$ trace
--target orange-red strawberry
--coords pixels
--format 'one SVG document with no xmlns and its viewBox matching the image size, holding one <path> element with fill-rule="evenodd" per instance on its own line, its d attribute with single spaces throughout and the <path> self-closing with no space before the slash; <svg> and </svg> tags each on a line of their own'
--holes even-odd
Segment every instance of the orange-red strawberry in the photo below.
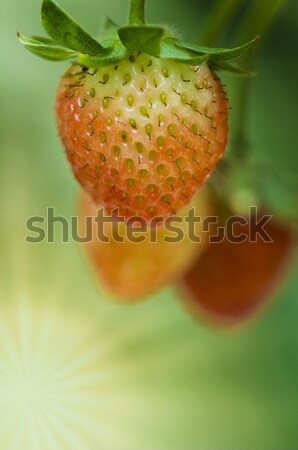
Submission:
<svg viewBox="0 0 298 450">
<path fill-rule="evenodd" d="M 202 233 L 202 223 L 196 222 L 194 230 L 196 236 L 200 237 L 200 243 L 190 239 L 188 231 L 188 224 L 185 219 L 190 208 L 192 208 L 196 216 L 202 218 L 213 213 L 208 189 L 204 188 L 194 198 L 190 206 L 181 212 L 181 223 L 172 223 L 170 229 L 168 221 L 164 224 L 159 225 L 154 231 L 152 227 L 134 234 L 134 240 L 127 232 L 128 225 L 124 223 L 118 223 L 118 229 L 114 227 L 115 223 L 105 221 L 102 215 L 98 216 L 98 209 L 86 194 L 80 195 L 78 208 L 80 225 L 80 236 L 91 236 L 87 218 L 93 218 L 92 239 L 83 245 L 94 272 L 102 287 L 117 300 L 128 302 L 139 300 L 145 296 L 154 292 L 165 285 L 173 282 L 187 270 L 208 243 L 208 233 Z M 94 219 L 99 216 L 98 224 Z M 136 243 L 135 239 L 142 240 Z M 171 229 L 175 226 L 175 231 Z M 107 215 L 105 211 L 105 220 Z"/>
<path fill-rule="evenodd" d="M 228 127 L 227 99 L 221 84 L 214 71 L 221 69 L 240 72 L 226 61 L 239 57 L 253 45 L 255 41 L 233 49 L 215 49 L 197 46 L 181 40 L 164 27 L 147 25 L 144 21 L 144 0 L 130 0 L 129 26 L 118 27 L 108 19 L 99 43 L 78 25 L 69 15 L 51 0 L 43 0 L 41 21 L 51 39 L 38 37 L 28 38 L 18 34 L 20 41 L 31 52 L 49 60 L 72 60 L 72 65 L 59 84 L 56 105 L 57 125 L 70 163 L 75 176 L 97 205 L 105 207 L 108 212 L 118 207 L 126 219 L 138 215 L 149 221 L 153 216 L 160 216 L 164 220 L 186 206 L 209 175 L 224 152 L 227 143 Z"/>
<path fill-rule="evenodd" d="M 56 108 L 58 128 L 75 176 L 97 205 L 103 205 L 109 213 L 117 206 L 126 218 L 137 215 L 149 220 L 154 216 L 168 217 L 176 213 L 189 203 L 192 197 L 208 176 L 223 153 L 227 142 L 227 99 L 219 80 L 211 71 L 206 64 L 196 67 L 135 53 L 128 56 L 116 65 L 88 71 L 77 65 L 73 65 L 62 78 L 58 90 Z"/>
<path fill-rule="evenodd" d="M 289 262 L 294 241 L 290 232 L 276 221 L 270 221 L 264 229 L 273 242 L 266 242 L 258 235 L 256 242 L 250 241 L 250 225 L 234 224 L 234 236 L 243 235 L 246 239 L 241 243 L 230 242 L 227 238 L 219 243 L 210 243 L 202 255 L 199 255 L 197 261 L 185 275 L 180 286 L 184 295 L 184 302 L 188 309 L 195 315 L 214 325 L 225 327 L 236 325 L 252 317 L 271 297 L 275 292 Z"/>
</svg>

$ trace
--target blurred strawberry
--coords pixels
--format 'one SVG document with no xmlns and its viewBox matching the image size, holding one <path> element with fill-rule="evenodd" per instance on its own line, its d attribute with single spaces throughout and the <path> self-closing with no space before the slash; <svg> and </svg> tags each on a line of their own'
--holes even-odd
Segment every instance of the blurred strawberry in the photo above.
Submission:
<svg viewBox="0 0 298 450">
<path fill-rule="evenodd" d="M 256 218 L 251 217 L 245 226 L 237 222 L 234 226 L 234 235 L 244 241 L 239 243 L 229 241 L 227 237 L 221 242 L 209 244 L 204 253 L 198 256 L 196 262 L 184 276 L 180 284 L 180 288 L 185 295 L 184 300 L 186 307 L 196 316 L 205 320 L 212 325 L 227 327 L 237 325 L 253 317 L 268 301 L 276 291 L 284 275 L 291 256 L 294 243 L 292 235 L 284 226 L 272 219 L 262 228 L 270 237 L 273 242 L 265 242 L 260 235 L 252 236 L 252 225 Z M 256 238 L 254 243 L 251 238 Z"/>
<path fill-rule="evenodd" d="M 165 224 L 161 224 L 156 227 L 156 239 L 154 239 L 154 232 L 149 228 L 139 229 L 139 233 L 133 234 L 138 238 L 143 237 L 143 242 L 132 242 L 127 233 L 132 231 L 132 224 L 118 223 L 118 238 L 115 232 L 115 221 L 105 222 L 101 215 L 98 224 L 93 221 L 93 237 L 91 241 L 84 244 L 89 259 L 96 275 L 100 280 L 103 288 L 117 300 L 124 301 L 136 301 L 166 285 L 173 282 L 185 272 L 207 245 L 208 239 L 208 233 L 202 233 L 202 227 L 200 223 L 194 224 L 194 234 L 202 240 L 199 244 L 188 237 L 188 223 L 184 220 L 192 208 L 196 216 L 203 218 L 212 213 L 209 191 L 204 187 L 195 197 L 189 207 L 181 212 L 179 216 L 181 223 L 176 223 L 174 218 L 168 219 Z M 87 222 L 87 217 L 95 218 L 102 209 L 98 209 L 87 195 L 82 193 L 79 199 L 79 209 L 80 231 L 81 236 L 86 236 Z M 102 229 L 101 241 L 98 238 L 98 229 Z M 167 237 L 175 240 L 177 242 L 164 242 Z M 176 230 L 170 231 L 166 228 L 170 226 Z M 108 237 L 111 242 L 102 242 Z M 134 225 L 133 231 L 137 232 L 138 228 Z M 119 242 L 119 237 L 123 238 L 123 242 Z M 150 232 L 153 237 L 150 242 Z"/>
</svg>

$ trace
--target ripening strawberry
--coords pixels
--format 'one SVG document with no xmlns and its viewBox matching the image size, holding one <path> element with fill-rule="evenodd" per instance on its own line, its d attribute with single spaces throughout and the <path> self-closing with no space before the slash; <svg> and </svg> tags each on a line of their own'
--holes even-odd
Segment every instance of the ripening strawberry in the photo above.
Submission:
<svg viewBox="0 0 298 450">
<path fill-rule="evenodd" d="M 208 244 L 208 233 L 202 233 L 202 223 L 196 222 L 194 229 L 195 235 L 200 238 L 200 242 L 190 239 L 186 217 L 191 207 L 197 217 L 203 218 L 213 213 L 212 203 L 208 189 L 204 186 L 201 191 L 195 196 L 188 208 L 184 209 L 179 216 L 182 223 L 177 223 L 177 216 L 167 220 L 164 224 L 159 224 L 154 230 L 152 226 L 142 229 L 135 227 L 132 238 L 128 231 L 130 224 L 120 223 L 115 228 L 115 222 L 106 221 L 108 214 L 104 212 L 105 217 L 98 215 L 98 208 L 85 193 L 79 197 L 78 212 L 80 228 L 80 236 L 88 241 L 83 244 L 88 259 L 95 275 L 104 291 L 115 300 L 122 302 L 131 302 L 141 300 L 149 294 L 153 293 L 167 284 L 175 282 L 191 265 Z M 92 233 L 89 222 L 92 217 Z M 93 219 L 100 218 L 98 223 Z"/>
<path fill-rule="evenodd" d="M 146 55 L 134 53 L 113 66 L 90 70 L 76 64 L 67 71 L 59 84 L 56 105 L 56 114 L 59 132 L 66 150 L 67 156 L 77 179 L 96 204 L 104 206 L 109 213 L 119 206 L 121 214 L 128 218 L 135 215 L 150 219 L 154 216 L 168 217 L 176 213 L 189 203 L 192 197 L 208 176 L 223 153 L 226 146 L 228 129 L 227 120 L 227 99 L 220 82 L 205 63 L 198 67 L 194 67 L 171 61 L 166 61 Z"/>
<path fill-rule="evenodd" d="M 168 30 L 159 26 L 149 26 L 144 24 L 144 0 L 131 0 L 129 25 L 117 28 L 109 19 L 99 40 L 94 39 L 67 14 L 51 0 L 44 0 L 42 8 L 42 24 L 52 39 L 18 37 L 27 49 L 37 55 L 50 60 L 72 60 L 72 65 L 63 76 L 58 87 L 56 102 L 56 117 L 59 132 L 75 177 L 97 205 L 103 206 L 108 213 L 117 207 L 126 219 L 138 215 L 149 221 L 153 216 L 160 216 L 164 220 L 186 206 L 210 174 L 225 150 L 228 133 L 228 104 L 225 92 L 215 70 L 223 69 L 238 72 L 238 68 L 226 62 L 239 56 L 249 49 L 255 41 L 233 49 L 215 49 L 196 46 L 179 39 Z"/>
<path fill-rule="evenodd" d="M 221 327 L 228 327 L 240 324 L 252 318 L 272 297 L 276 291 L 282 279 L 291 257 L 294 241 L 291 232 L 275 220 L 271 220 L 264 229 L 273 242 L 266 242 L 258 235 L 256 242 L 249 241 L 250 231 L 250 225 L 234 224 L 234 236 L 243 236 L 244 241 L 240 243 L 231 242 L 227 238 L 219 243 L 210 243 L 202 254 L 199 254 L 196 262 L 184 276 L 180 284 L 180 288 L 183 294 L 184 304 L 190 312 L 201 319 L 205 319 L 210 324 Z"/>
</svg>

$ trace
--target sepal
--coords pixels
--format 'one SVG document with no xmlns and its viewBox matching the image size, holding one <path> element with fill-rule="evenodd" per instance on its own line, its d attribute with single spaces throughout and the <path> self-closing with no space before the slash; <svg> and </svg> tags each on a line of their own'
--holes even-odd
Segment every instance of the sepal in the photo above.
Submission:
<svg viewBox="0 0 298 450">
<path fill-rule="evenodd" d="M 74 59 L 77 53 L 58 45 L 53 41 L 49 39 L 36 37 L 30 38 L 24 36 L 18 32 L 17 34 L 19 41 L 23 44 L 26 49 L 37 56 L 50 61 L 58 61 Z"/>
<path fill-rule="evenodd" d="M 43 0 L 41 14 L 42 24 L 50 38 L 33 36 L 29 38 L 18 33 L 19 40 L 28 50 L 38 56 L 51 61 L 73 60 L 85 66 L 95 68 L 116 63 L 125 57 L 128 52 L 141 52 L 157 58 L 168 59 L 194 66 L 200 65 L 206 62 L 215 70 L 226 70 L 236 74 L 248 76 L 253 74 L 231 64 L 227 61 L 241 57 L 256 44 L 258 37 L 241 46 L 230 49 L 204 47 L 189 43 L 177 37 L 166 28 L 158 25 L 147 25 L 140 21 L 126 26 L 118 27 L 110 18 L 106 17 L 103 26 L 99 42 L 86 31 L 65 11 L 52 0 Z M 140 13 L 140 17 L 143 16 L 143 4 L 141 0 L 136 9 Z"/>
<path fill-rule="evenodd" d="M 160 50 L 160 46 L 162 38 L 165 32 L 165 29 L 159 26 L 142 25 L 138 26 L 129 25 L 119 28 L 118 33 L 120 39 L 122 43 L 128 50 L 133 51 L 140 51 L 149 55 L 154 56 L 159 56 Z"/>
<path fill-rule="evenodd" d="M 259 35 L 257 37 L 250 41 L 240 46 L 231 49 L 219 48 L 213 48 L 198 46 L 194 44 L 189 43 L 183 40 L 174 37 L 170 38 L 173 44 L 180 49 L 187 50 L 199 55 L 209 55 L 209 60 L 213 62 L 225 61 L 237 58 L 243 55 L 250 50 L 256 43 L 259 39 Z"/>
<path fill-rule="evenodd" d="M 162 41 L 160 46 L 160 50 L 159 57 L 166 59 L 173 59 L 176 61 L 192 65 L 199 65 L 207 61 L 209 57 L 209 54 L 201 55 L 196 55 L 192 54 L 184 49 L 178 47 L 174 45 L 170 37 L 165 37 Z"/>
<path fill-rule="evenodd" d="M 97 68 L 110 65 L 115 64 L 122 60 L 126 56 L 127 50 L 120 41 L 116 42 L 114 40 L 113 45 L 113 49 L 108 53 L 104 55 L 98 55 L 92 56 L 84 54 L 78 54 L 77 59 L 78 63 L 87 67 Z"/>
<path fill-rule="evenodd" d="M 105 16 L 102 23 L 102 27 L 104 31 L 109 32 L 113 31 L 117 32 L 118 26 L 110 17 L 106 16 Z"/>
<path fill-rule="evenodd" d="M 217 61 L 219 62 L 214 62 L 210 64 L 211 68 L 215 71 L 226 71 L 239 76 L 248 77 L 252 77 L 256 75 L 256 72 L 247 70 L 238 66 L 222 61 Z"/>
<path fill-rule="evenodd" d="M 67 13 L 54 2 L 51 0 L 44 0 L 42 5 L 41 16 L 42 25 L 47 33 L 54 41 L 62 46 L 78 52 L 93 55 L 103 54 L 107 53 L 107 49 L 105 49 L 90 35 Z"/>
</svg>

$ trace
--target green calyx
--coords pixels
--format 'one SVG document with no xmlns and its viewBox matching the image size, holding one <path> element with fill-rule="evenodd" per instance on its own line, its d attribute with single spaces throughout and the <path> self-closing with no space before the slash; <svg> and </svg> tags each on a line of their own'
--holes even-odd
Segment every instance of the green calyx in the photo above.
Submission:
<svg viewBox="0 0 298 450">
<path fill-rule="evenodd" d="M 164 27 L 155 25 L 146 25 L 144 18 L 144 0 L 130 0 L 129 25 L 118 27 L 111 19 L 106 18 L 103 26 L 103 30 L 99 39 L 95 39 L 86 31 L 65 11 L 52 0 L 43 0 L 41 14 L 41 22 L 49 38 L 34 36 L 29 38 L 17 33 L 20 42 L 32 53 L 42 58 L 52 61 L 68 60 L 89 67 L 95 68 L 114 64 L 120 61 L 130 52 L 141 52 L 157 58 L 169 59 L 195 66 L 206 62 L 215 70 L 225 70 L 242 75 L 251 75 L 237 66 L 230 64 L 230 60 L 238 58 L 244 54 L 254 46 L 258 38 L 256 38 L 242 46 L 231 49 L 201 47 L 187 42 L 177 37 Z"/>
</svg>

